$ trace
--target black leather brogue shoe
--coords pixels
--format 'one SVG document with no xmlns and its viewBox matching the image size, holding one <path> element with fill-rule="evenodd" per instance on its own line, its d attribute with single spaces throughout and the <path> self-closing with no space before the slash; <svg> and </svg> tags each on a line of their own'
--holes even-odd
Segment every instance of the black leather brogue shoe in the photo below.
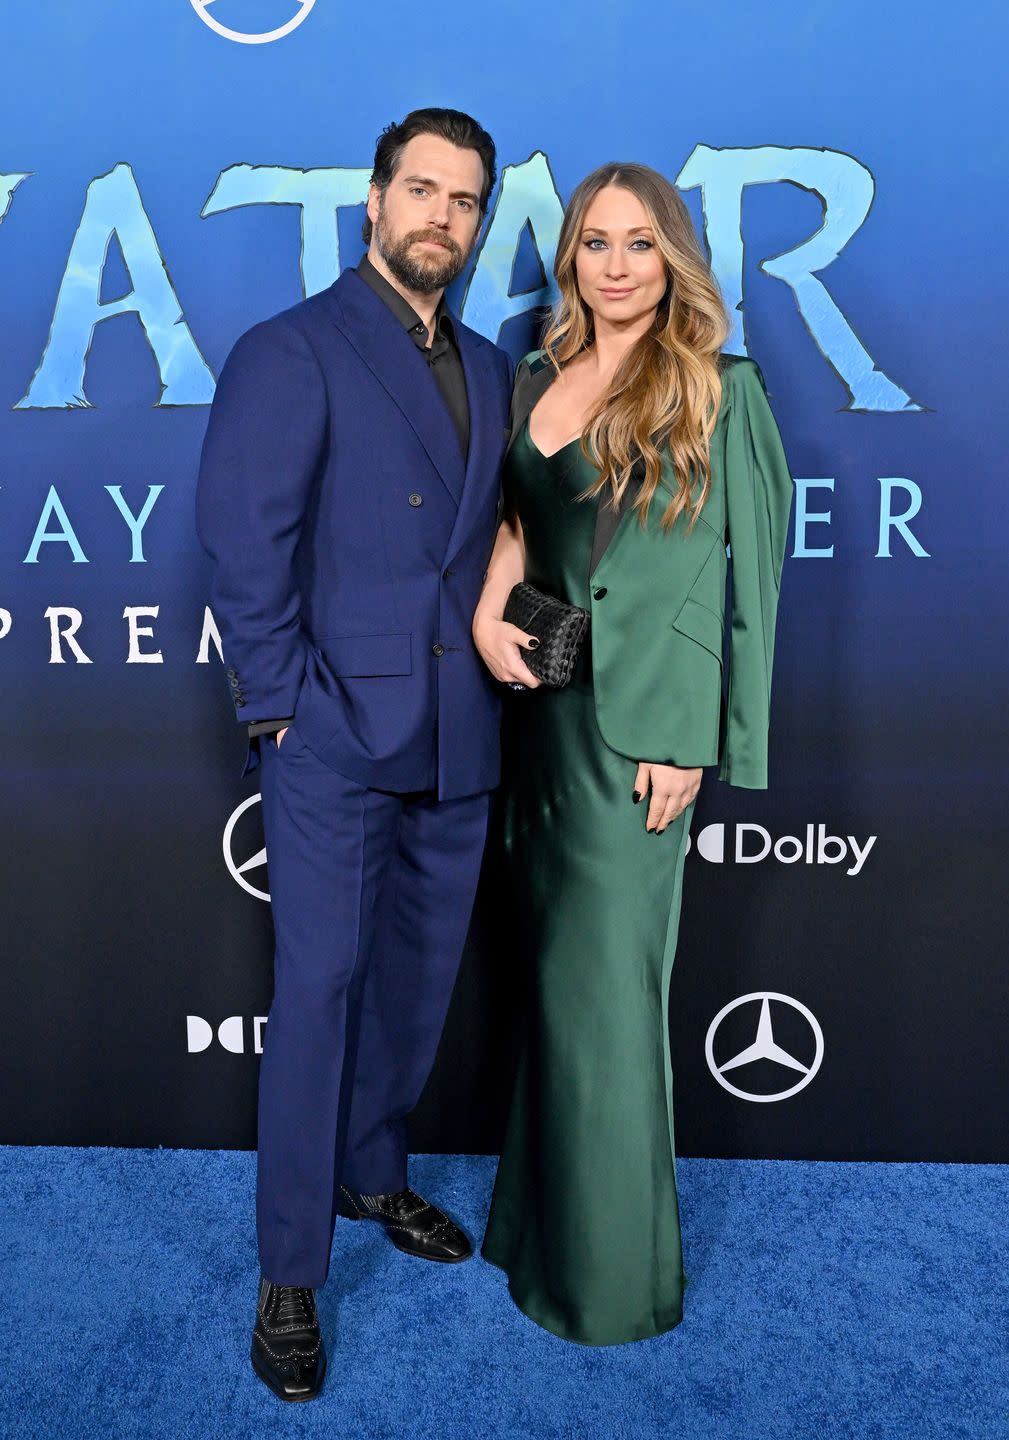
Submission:
<svg viewBox="0 0 1009 1440">
<path fill-rule="evenodd" d="M 472 1244 L 463 1230 L 445 1213 L 409 1189 L 387 1195 L 364 1195 L 341 1186 L 339 1212 L 347 1218 L 357 1220 L 366 1219 L 381 1222 L 394 1245 L 404 1253 L 445 1263 L 457 1263 L 468 1259 L 472 1254 Z"/>
<path fill-rule="evenodd" d="M 321 1389 L 326 1369 L 326 1354 L 319 1327 L 314 1289 L 276 1285 L 261 1276 L 251 1353 L 252 1365 L 258 1376 L 281 1399 L 287 1401 L 303 1401 L 313 1399 Z"/>
</svg>

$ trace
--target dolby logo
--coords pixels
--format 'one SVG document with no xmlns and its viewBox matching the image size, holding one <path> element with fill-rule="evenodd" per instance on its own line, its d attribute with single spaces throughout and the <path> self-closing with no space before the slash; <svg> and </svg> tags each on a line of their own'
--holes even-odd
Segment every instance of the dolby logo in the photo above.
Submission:
<svg viewBox="0 0 1009 1440">
<path fill-rule="evenodd" d="M 706 826 L 688 841 L 688 851 L 696 846 L 697 853 L 709 863 L 755 864 L 772 857 L 781 864 L 844 865 L 844 873 L 849 876 L 858 876 L 877 838 L 874 834 L 860 842 L 854 835 L 839 836 L 828 833 L 826 824 L 807 824 L 802 835 L 783 835 L 776 838 L 760 824 L 739 821 L 733 826 L 720 822 Z"/>
<path fill-rule="evenodd" d="M 244 1016 L 234 1015 L 223 1020 L 216 1028 L 216 1039 L 221 1048 L 233 1054 L 246 1054 L 248 1040 L 250 1053 L 263 1054 L 263 1034 L 267 1021 L 267 1016 L 253 1016 L 248 1027 Z M 206 1051 L 213 1045 L 215 1037 L 214 1027 L 205 1019 L 196 1015 L 187 1015 L 187 1047 L 190 1054 Z"/>
</svg>

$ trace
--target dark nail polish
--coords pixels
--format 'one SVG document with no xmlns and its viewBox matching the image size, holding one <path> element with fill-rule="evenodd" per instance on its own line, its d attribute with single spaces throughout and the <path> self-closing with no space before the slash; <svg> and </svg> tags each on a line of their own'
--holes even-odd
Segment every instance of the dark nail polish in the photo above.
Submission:
<svg viewBox="0 0 1009 1440">
<path fill-rule="evenodd" d="M 528 640 L 527 648 L 531 650 L 535 650 L 539 648 L 540 644 L 539 640 L 537 638 L 533 637 Z"/>
<path fill-rule="evenodd" d="M 641 793 L 636 790 L 632 792 L 632 800 L 635 805 L 637 805 L 641 798 Z"/>
</svg>

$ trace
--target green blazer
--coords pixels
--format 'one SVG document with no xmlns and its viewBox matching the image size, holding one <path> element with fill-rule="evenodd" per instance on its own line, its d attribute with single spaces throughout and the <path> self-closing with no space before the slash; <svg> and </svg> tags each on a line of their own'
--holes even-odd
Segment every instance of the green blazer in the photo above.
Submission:
<svg viewBox="0 0 1009 1440">
<path fill-rule="evenodd" d="M 593 679 L 597 722 L 605 744 L 632 760 L 692 767 L 718 764 L 720 778 L 738 787 L 766 788 L 770 694 L 777 606 L 793 486 L 759 366 L 747 357 L 722 356 L 722 400 L 711 441 L 711 490 L 692 531 L 682 514 L 670 531 L 662 531 L 659 520 L 674 489 L 672 459 L 663 462 L 663 476 L 644 529 L 629 506 L 620 517 L 600 506 L 590 590 Z M 512 410 L 512 439 L 555 376 L 541 351 L 535 351 L 518 366 Z M 727 546 L 732 560 L 731 614 L 726 604 Z"/>
</svg>

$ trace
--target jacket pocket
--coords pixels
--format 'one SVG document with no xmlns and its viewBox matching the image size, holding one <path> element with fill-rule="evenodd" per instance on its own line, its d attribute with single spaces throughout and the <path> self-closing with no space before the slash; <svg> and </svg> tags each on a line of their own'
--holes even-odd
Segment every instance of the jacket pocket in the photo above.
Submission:
<svg viewBox="0 0 1009 1440">
<path fill-rule="evenodd" d="M 688 597 L 672 624 L 674 629 L 697 642 L 710 652 L 721 665 L 723 658 L 723 645 L 724 623 L 715 612 L 709 609 L 705 605 Z"/>
<path fill-rule="evenodd" d="M 319 637 L 316 646 L 332 674 L 337 677 L 368 677 L 412 674 L 412 635 L 408 633 L 393 634 Z"/>
</svg>

